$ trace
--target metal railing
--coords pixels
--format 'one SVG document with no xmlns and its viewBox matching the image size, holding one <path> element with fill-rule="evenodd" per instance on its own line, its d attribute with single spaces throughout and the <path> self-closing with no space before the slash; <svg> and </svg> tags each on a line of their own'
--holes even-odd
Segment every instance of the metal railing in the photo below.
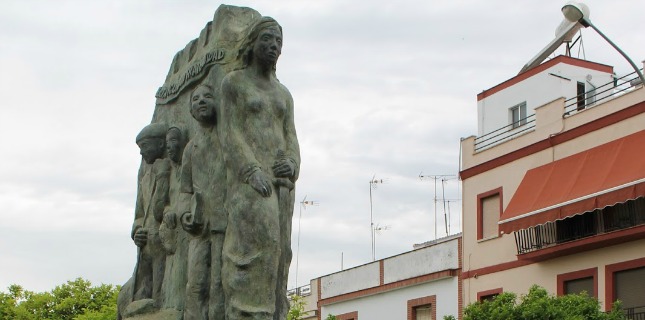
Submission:
<svg viewBox="0 0 645 320">
<path fill-rule="evenodd" d="M 638 306 L 640 307 L 625 308 L 623 309 L 624 313 L 628 319 L 633 320 L 645 320 L 645 306 Z"/>
<path fill-rule="evenodd" d="M 574 113 L 592 106 L 632 89 L 635 82 L 641 83 L 637 72 L 633 72 L 581 94 L 565 100 L 564 116 L 568 116 Z M 535 125 L 535 113 L 515 122 L 475 138 L 474 149 L 476 153 L 512 139 L 534 129 Z"/>
<path fill-rule="evenodd" d="M 307 296 L 311 294 L 311 285 L 309 284 L 302 286 L 288 290 L 287 292 L 287 296 L 291 296 L 295 295 L 302 296 Z"/>
<path fill-rule="evenodd" d="M 514 138 L 528 131 L 532 130 L 535 126 L 535 114 L 532 114 L 515 122 L 503 127 L 483 135 L 475 138 L 474 148 L 475 146 L 475 153 Z"/>
<path fill-rule="evenodd" d="M 640 225 L 645 224 L 645 198 L 640 198 L 636 199 L 577 215 L 560 220 L 554 221 L 520 230 L 514 233 L 516 244 L 517 254 L 523 254 L 558 245 L 564 243 L 605 233 L 621 230 Z"/>
<path fill-rule="evenodd" d="M 576 112 L 592 106 L 604 100 L 609 99 L 633 88 L 634 81 L 640 83 L 640 79 L 637 73 L 633 72 L 590 90 L 565 100 L 564 116 L 568 116 Z"/>
</svg>

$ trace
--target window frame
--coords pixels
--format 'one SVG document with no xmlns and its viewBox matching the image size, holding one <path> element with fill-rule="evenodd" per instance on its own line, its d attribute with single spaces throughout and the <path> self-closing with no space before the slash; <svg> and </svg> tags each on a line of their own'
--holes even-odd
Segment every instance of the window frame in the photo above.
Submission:
<svg viewBox="0 0 645 320">
<path fill-rule="evenodd" d="M 358 320 L 358 311 L 352 311 L 354 312 L 350 312 L 341 314 L 335 316 L 337 320 Z"/>
<path fill-rule="evenodd" d="M 515 105 L 510 108 L 509 107 L 509 112 L 510 124 L 513 130 L 514 129 L 520 127 L 526 124 L 527 112 L 527 105 L 526 101 L 524 101 L 520 103 Z M 517 111 L 517 119 L 515 119 L 515 114 Z"/>
<path fill-rule="evenodd" d="M 597 96 L 596 86 L 592 84 L 588 79 L 586 82 L 591 88 L 588 92 L 585 92 L 585 108 L 588 106 L 592 106 L 596 104 Z M 585 86 L 585 91 L 586 89 L 586 84 Z"/>
<path fill-rule="evenodd" d="M 619 272 L 628 270 L 641 268 L 645 267 L 645 258 L 636 259 L 613 264 L 607 265 L 605 267 L 605 307 L 606 311 L 610 311 L 612 309 L 613 303 L 616 299 L 616 293 L 614 279 L 614 275 Z"/>
<path fill-rule="evenodd" d="M 477 195 L 477 240 L 483 240 L 495 238 L 499 237 L 500 235 L 499 225 L 497 225 L 497 232 L 494 236 L 484 237 L 483 231 L 484 217 L 483 207 L 482 203 L 484 199 L 494 196 L 499 195 L 499 215 L 501 216 L 503 209 L 503 189 L 504 188 L 500 187 Z M 499 217 L 498 215 L 497 222 L 499 222 Z"/>
<path fill-rule="evenodd" d="M 433 320 L 437 320 L 436 311 L 436 295 L 431 295 L 433 296 L 429 296 L 413 299 L 407 301 L 407 320 L 416 320 L 416 308 L 421 306 L 430 305 L 431 311 L 431 316 Z"/>
<path fill-rule="evenodd" d="M 587 293 L 595 298 L 598 298 L 598 267 L 593 267 L 595 268 L 591 268 L 570 272 L 557 275 L 557 295 L 561 296 L 565 295 L 565 287 L 566 289 L 565 283 L 569 281 L 582 279 L 591 277 L 593 282 L 593 292 Z"/>
<path fill-rule="evenodd" d="M 499 295 L 503 293 L 503 288 L 499 287 L 501 288 L 492 289 L 478 292 L 477 295 L 477 301 L 479 302 L 483 302 L 483 300 L 489 297 Z"/>
<path fill-rule="evenodd" d="M 582 110 L 586 108 L 586 86 L 585 82 L 577 81 L 576 84 L 576 91 L 577 111 Z"/>
</svg>

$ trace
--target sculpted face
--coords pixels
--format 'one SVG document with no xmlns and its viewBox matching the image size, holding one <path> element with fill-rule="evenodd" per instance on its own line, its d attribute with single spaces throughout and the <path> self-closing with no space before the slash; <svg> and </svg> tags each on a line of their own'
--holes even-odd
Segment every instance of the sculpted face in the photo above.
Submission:
<svg viewBox="0 0 645 320">
<path fill-rule="evenodd" d="M 137 143 L 140 149 L 140 153 L 142 157 L 146 163 L 151 164 L 157 159 L 161 158 L 163 156 L 164 146 L 164 140 L 159 138 L 144 138 Z"/>
<path fill-rule="evenodd" d="M 181 159 L 182 153 L 181 151 L 183 147 L 182 138 L 181 132 L 177 129 L 172 129 L 167 132 L 166 138 L 166 149 L 169 159 L 175 163 L 179 163 Z"/>
<path fill-rule="evenodd" d="M 208 87 L 200 86 L 195 89 L 191 95 L 191 113 L 194 118 L 199 122 L 206 123 L 213 123 L 216 118 L 215 100 L 213 94 Z"/>
<path fill-rule="evenodd" d="M 281 53 L 282 43 L 282 34 L 280 30 L 277 26 L 271 26 L 260 31 L 259 35 L 254 44 L 253 51 L 254 58 L 264 63 L 275 65 Z"/>
</svg>

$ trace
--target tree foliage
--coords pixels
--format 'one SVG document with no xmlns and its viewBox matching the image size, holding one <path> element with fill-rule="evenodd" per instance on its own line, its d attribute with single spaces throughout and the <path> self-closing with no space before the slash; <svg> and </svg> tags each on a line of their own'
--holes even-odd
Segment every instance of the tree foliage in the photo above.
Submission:
<svg viewBox="0 0 645 320">
<path fill-rule="evenodd" d="M 556 297 L 550 294 L 543 288 L 535 285 L 530 288 L 528 294 L 521 296 L 518 302 L 516 294 L 508 292 L 500 294 L 490 301 L 472 303 L 464 309 L 464 320 L 561 320 L 622 320 L 627 319 L 620 310 L 620 303 L 615 303 L 612 311 L 606 313 L 601 310 L 598 300 L 584 293 L 567 295 Z"/>
<path fill-rule="evenodd" d="M 92 286 L 89 281 L 79 278 L 56 287 L 49 292 L 35 292 L 24 290 L 20 285 L 11 285 L 8 289 L 8 293 L 0 292 L 0 319 L 31 320 L 111 320 L 116 319 L 116 302 L 119 286 L 106 285 Z"/>
<path fill-rule="evenodd" d="M 287 320 L 300 320 L 305 316 L 306 316 L 308 312 L 305 312 L 305 304 L 306 304 L 303 297 L 297 295 L 293 295 L 291 298 L 290 308 L 287 315 Z"/>
</svg>

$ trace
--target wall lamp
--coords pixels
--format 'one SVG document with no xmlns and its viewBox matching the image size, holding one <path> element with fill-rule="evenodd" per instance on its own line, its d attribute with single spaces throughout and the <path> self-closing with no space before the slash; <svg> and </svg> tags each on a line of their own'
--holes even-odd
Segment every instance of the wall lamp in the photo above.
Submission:
<svg viewBox="0 0 645 320">
<path fill-rule="evenodd" d="M 619 52 L 631 65 L 639 76 L 641 84 L 645 84 L 645 78 L 640 70 L 628 56 L 615 44 L 606 36 L 593 24 L 591 22 L 589 18 L 589 8 L 583 3 L 578 2 L 574 1 L 569 1 L 566 5 L 562 7 L 562 12 L 565 17 L 568 21 L 575 22 L 579 22 L 582 26 L 587 27 L 591 27 Z"/>
</svg>

